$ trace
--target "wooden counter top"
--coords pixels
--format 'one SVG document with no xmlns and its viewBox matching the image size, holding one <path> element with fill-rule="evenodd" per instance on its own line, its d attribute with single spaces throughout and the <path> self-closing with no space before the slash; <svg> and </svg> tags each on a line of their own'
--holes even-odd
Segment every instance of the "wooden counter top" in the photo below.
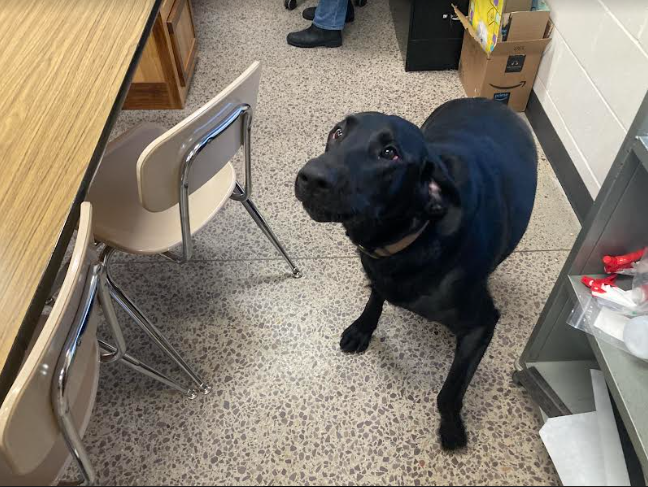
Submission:
<svg viewBox="0 0 648 487">
<path fill-rule="evenodd" d="M 71 235 L 75 227 L 79 205 L 83 199 L 127 90 L 138 59 L 162 0 L 1 0 L 0 5 L 0 105 L 0 402 L 13 381 Z"/>
</svg>

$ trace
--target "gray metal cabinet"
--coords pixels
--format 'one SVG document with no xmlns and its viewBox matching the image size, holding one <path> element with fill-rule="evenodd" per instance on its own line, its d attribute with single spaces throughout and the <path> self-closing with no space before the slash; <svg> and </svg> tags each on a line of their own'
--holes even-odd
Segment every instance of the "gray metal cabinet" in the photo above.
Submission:
<svg viewBox="0 0 648 487">
<path fill-rule="evenodd" d="M 590 212 L 526 347 L 516 366 L 516 379 L 525 386 L 548 416 L 558 416 L 563 411 L 574 413 L 590 412 L 595 409 L 589 374 L 591 368 L 603 370 L 609 388 L 644 472 L 648 475 L 648 364 L 608 344 L 574 329 L 566 323 L 580 293 L 588 292 L 580 282 L 580 276 L 603 274 L 601 259 L 604 255 L 620 255 L 648 246 L 648 99 L 647 95 L 606 180 Z"/>
<path fill-rule="evenodd" d="M 468 0 L 390 0 L 390 4 L 396 33 L 399 44 L 405 63 L 405 71 L 419 71 L 457 69 L 459 64 L 464 35 L 464 29 L 453 10 L 453 3 L 466 15 L 468 11 Z"/>
</svg>

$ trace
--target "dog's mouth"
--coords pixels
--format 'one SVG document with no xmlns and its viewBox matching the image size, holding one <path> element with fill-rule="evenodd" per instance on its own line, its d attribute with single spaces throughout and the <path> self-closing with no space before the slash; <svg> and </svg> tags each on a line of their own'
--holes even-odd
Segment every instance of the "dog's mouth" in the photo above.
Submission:
<svg viewBox="0 0 648 487">
<path fill-rule="evenodd" d="M 354 214 L 352 211 L 337 211 L 326 208 L 318 202 L 315 202 L 310 194 L 305 193 L 298 184 L 296 187 L 296 197 L 302 204 L 305 210 L 314 221 L 322 223 L 330 222 L 339 223 L 343 223 L 353 218 Z"/>
<path fill-rule="evenodd" d="M 320 223 L 332 222 L 337 223 L 343 223 L 348 221 L 352 219 L 354 215 L 352 212 L 336 212 L 328 210 L 323 208 L 319 208 L 309 204 L 303 203 L 303 205 L 306 211 L 313 220 Z"/>
</svg>

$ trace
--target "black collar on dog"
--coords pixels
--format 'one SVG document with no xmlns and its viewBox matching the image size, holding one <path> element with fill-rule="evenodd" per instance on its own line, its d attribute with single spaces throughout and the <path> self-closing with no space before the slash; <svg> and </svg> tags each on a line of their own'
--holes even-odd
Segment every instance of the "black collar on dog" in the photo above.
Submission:
<svg viewBox="0 0 648 487">
<path fill-rule="evenodd" d="M 361 245 L 357 245 L 358 249 L 365 254 L 375 259 L 379 259 L 392 256 L 404 250 L 414 243 L 423 233 L 430 223 L 427 220 L 420 229 L 413 233 L 409 234 L 398 241 L 394 243 L 386 245 L 376 248 L 372 251 Z"/>
</svg>

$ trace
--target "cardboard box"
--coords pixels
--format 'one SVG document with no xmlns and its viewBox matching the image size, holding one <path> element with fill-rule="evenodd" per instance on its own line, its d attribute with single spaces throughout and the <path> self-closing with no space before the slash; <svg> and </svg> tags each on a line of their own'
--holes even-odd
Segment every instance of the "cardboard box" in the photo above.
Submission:
<svg viewBox="0 0 648 487">
<path fill-rule="evenodd" d="M 483 97 L 500 101 L 508 105 L 514 110 L 520 112 L 525 110 L 540 65 L 542 54 L 550 41 L 548 37 L 551 32 L 548 12 L 543 11 L 511 13 L 511 21 L 507 41 L 499 41 L 490 54 L 486 53 L 479 42 L 477 35 L 469 20 L 455 6 L 455 11 L 465 29 L 464 39 L 459 69 L 460 78 L 468 97 Z"/>
<path fill-rule="evenodd" d="M 511 13 L 509 22 L 507 42 L 523 41 L 532 40 L 544 39 L 547 32 L 547 28 L 550 18 L 550 12 L 546 11 L 520 11 Z"/>
<path fill-rule="evenodd" d="M 533 0 L 506 0 L 504 8 L 504 13 L 516 12 L 521 11 L 530 11 L 532 7 Z"/>
</svg>

